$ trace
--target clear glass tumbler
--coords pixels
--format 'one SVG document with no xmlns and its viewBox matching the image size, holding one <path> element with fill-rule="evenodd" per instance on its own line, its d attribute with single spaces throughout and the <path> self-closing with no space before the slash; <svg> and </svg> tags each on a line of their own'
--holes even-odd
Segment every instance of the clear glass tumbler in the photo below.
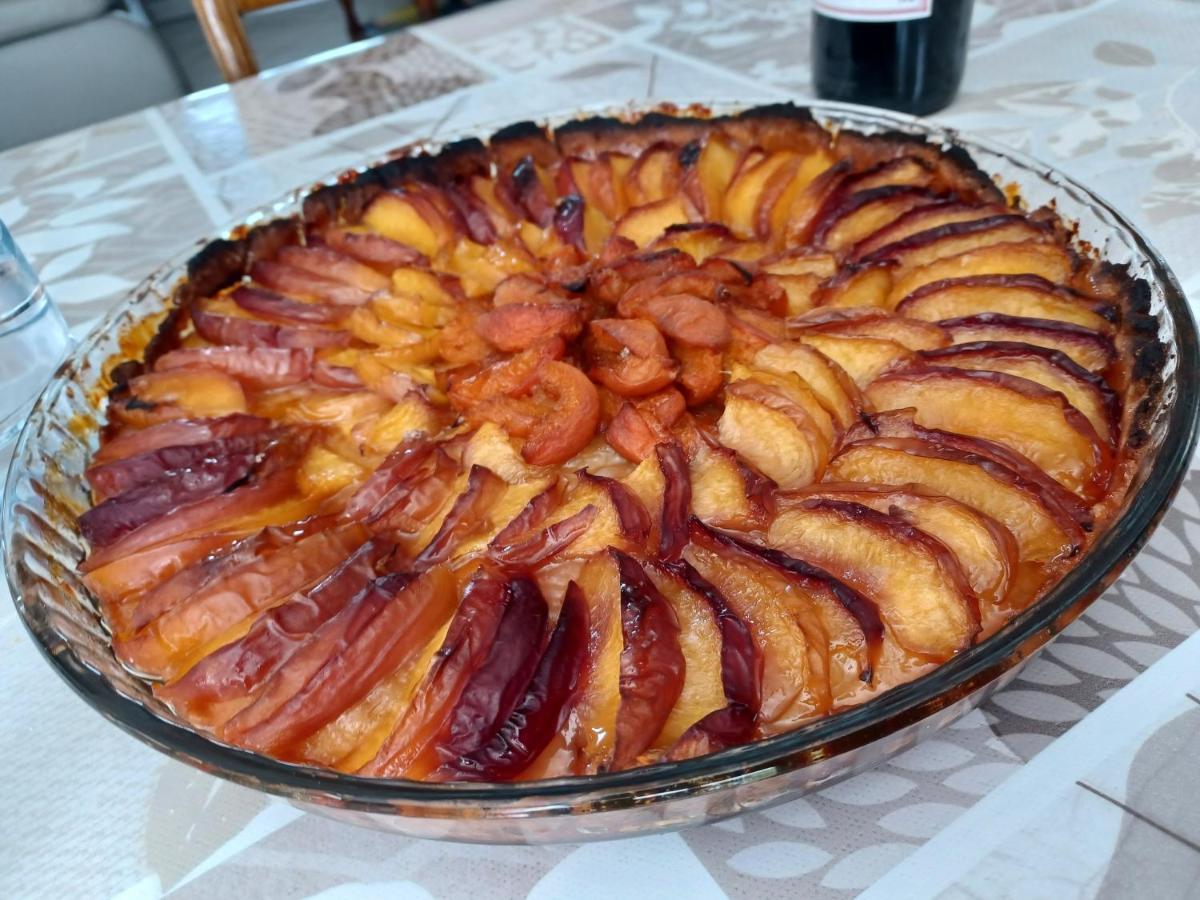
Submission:
<svg viewBox="0 0 1200 900">
<path fill-rule="evenodd" d="M 30 264 L 17 247 L 5 224 L 0 220 L 0 449 L 16 437 L 35 399 L 63 358 L 71 342 L 65 322 Z"/>
</svg>

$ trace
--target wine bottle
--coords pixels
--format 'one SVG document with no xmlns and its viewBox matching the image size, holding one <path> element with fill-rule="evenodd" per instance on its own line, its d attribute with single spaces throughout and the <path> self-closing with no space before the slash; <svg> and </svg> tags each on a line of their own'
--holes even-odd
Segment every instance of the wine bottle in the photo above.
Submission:
<svg viewBox="0 0 1200 900">
<path fill-rule="evenodd" d="M 818 97 L 883 107 L 923 116 L 946 107 L 957 94 L 964 69 L 972 0 L 813 0 L 812 56 L 813 80 Z"/>
</svg>

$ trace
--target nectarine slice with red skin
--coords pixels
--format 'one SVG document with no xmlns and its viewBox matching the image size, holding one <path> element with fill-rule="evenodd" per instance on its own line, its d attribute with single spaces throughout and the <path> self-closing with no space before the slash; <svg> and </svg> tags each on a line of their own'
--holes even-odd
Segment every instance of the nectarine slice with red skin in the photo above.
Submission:
<svg viewBox="0 0 1200 900">
<path fill-rule="evenodd" d="M 336 615 L 377 577 L 375 569 L 395 548 L 385 539 L 368 540 L 313 586 L 294 593 L 291 598 L 263 614 L 244 636 L 206 656 L 174 683 L 155 687 L 156 694 L 189 719 L 217 729 L 238 711 L 253 702 L 262 686 L 305 642 L 312 633 Z"/>
<path fill-rule="evenodd" d="M 1019 550 L 1014 537 L 1007 527 L 976 509 L 951 498 L 938 495 L 917 485 L 898 487 L 887 485 L 853 484 L 841 485 L 834 483 L 813 486 L 795 495 L 801 498 L 817 497 L 855 502 L 881 512 L 900 517 L 944 543 L 957 558 L 981 605 L 982 633 L 991 634 L 1011 616 L 1011 609 L 1006 606 L 1006 595 L 1019 563 Z"/>
<path fill-rule="evenodd" d="M 771 371 L 794 373 L 811 387 L 818 399 L 842 429 L 848 428 L 859 420 L 859 412 L 864 407 L 860 391 L 844 369 L 817 349 L 796 341 L 781 341 L 762 348 L 754 357 L 753 365 Z"/>
<path fill-rule="evenodd" d="M 187 471 L 207 468 L 206 461 L 225 450 L 229 451 L 235 459 L 247 455 L 251 457 L 262 451 L 279 433 L 271 431 L 256 430 L 245 433 L 218 437 L 201 443 L 172 444 L 89 467 L 85 473 L 96 504 L 171 473 L 183 474 Z"/>
<path fill-rule="evenodd" d="M 423 469 L 426 463 L 438 450 L 436 444 L 423 434 L 410 438 L 394 448 L 383 461 L 358 489 L 344 507 L 342 514 L 345 518 L 370 523 L 380 518 L 404 495 L 410 492 L 418 479 L 426 474 Z"/>
<path fill-rule="evenodd" d="M 577 693 L 568 710 L 564 726 L 539 756 L 522 775 L 522 779 L 554 777 L 572 774 L 592 774 L 607 769 L 611 764 L 615 747 L 620 699 L 621 658 L 623 643 L 620 575 L 614 556 L 606 549 L 591 555 L 578 571 L 566 592 L 576 592 L 586 607 L 588 624 L 586 656 L 578 665 L 580 680 Z"/>
<path fill-rule="evenodd" d="M 127 382 L 129 396 L 110 401 L 110 413 L 116 417 L 135 418 L 137 413 L 149 412 L 151 416 L 161 410 L 172 418 L 187 417 L 214 417 L 247 412 L 247 402 L 244 390 L 238 381 L 220 370 L 209 367 L 196 367 L 138 375 Z"/>
<path fill-rule="evenodd" d="M 723 547 L 732 552 L 745 554 L 795 578 L 809 587 L 820 586 L 828 590 L 837 603 L 852 619 L 858 636 L 852 636 L 844 642 L 852 646 L 861 643 L 867 651 L 859 668 L 861 681 L 871 681 L 873 665 L 870 658 L 878 655 L 884 636 L 884 627 L 876 603 L 829 572 L 810 562 L 789 555 L 777 549 L 700 524 L 693 520 L 691 534 L 693 541 L 713 547 Z"/>
<path fill-rule="evenodd" d="M 412 701 L 372 760 L 359 770 L 359 774 L 386 777 L 422 778 L 440 763 L 430 744 L 442 729 L 473 673 L 483 662 L 493 645 L 506 605 L 507 582 L 490 569 L 480 568 L 468 583 L 442 644 Z"/>
<path fill-rule="evenodd" d="M 331 228 L 321 232 L 321 240 L 332 249 L 355 259 L 383 273 L 388 273 L 403 266 L 428 265 L 428 257 L 411 246 L 392 240 L 380 234 L 343 228 Z"/>
<path fill-rule="evenodd" d="M 644 570 L 671 606 L 680 625 L 679 644 L 685 662 L 680 694 L 652 747 L 654 752 L 664 752 L 675 744 L 687 729 L 711 713 L 724 708 L 727 704 L 721 673 L 722 640 L 715 616 L 709 603 L 686 585 L 683 579 L 654 563 L 646 563 Z"/>
<path fill-rule="evenodd" d="M 158 618 L 213 584 L 251 564 L 331 526 L 332 516 L 317 516 L 288 528 L 266 528 L 179 572 L 140 596 L 128 620 L 129 627 L 121 636 L 141 630 Z"/>
<path fill-rule="evenodd" d="M 154 518 L 102 548 L 93 548 L 87 559 L 80 564 L 80 571 L 85 573 L 144 549 L 213 530 L 217 524 L 242 513 L 266 509 L 288 498 L 294 491 L 295 475 L 302 449 L 300 442 L 287 440 L 272 448 L 262 463 L 254 467 L 245 483 L 236 485 L 230 490 L 174 510 L 173 514 Z"/>
<path fill-rule="evenodd" d="M 431 780 L 486 781 L 511 779 L 522 771 L 547 747 L 563 726 L 570 702 L 581 680 L 581 670 L 587 656 L 588 636 L 588 618 L 587 605 L 578 586 L 573 582 L 567 586 L 566 596 L 550 639 L 518 701 L 505 720 L 483 745 L 467 753 L 459 752 L 431 774 Z"/>
<path fill-rule="evenodd" d="M 1017 475 L 1022 483 L 1039 497 L 1046 508 L 1081 535 L 1093 528 L 1094 517 L 1090 507 L 1022 455 L 1001 444 L 981 438 L 924 427 L 915 421 L 912 409 L 864 415 L 864 419 L 846 434 L 846 443 L 874 438 L 912 438 L 946 448 L 990 459 Z"/>
<path fill-rule="evenodd" d="M 272 551 L 243 561 L 237 552 L 226 556 L 232 566 L 231 570 L 216 575 L 199 589 L 168 608 L 129 637 L 114 639 L 114 648 L 131 664 L 147 674 L 171 681 L 184 673 L 241 624 L 252 621 L 259 613 L 331 571 L 367 538 L 360 525 L 322 530 L 280 547 L 264 548 Z"/>
<path fill-rule="evenodd" d="M 688 539 L 688 523 L 690 515 L 692 494 L 690 473 L 686 456 L 681 446 L 675 441 L 661 443 L 655 448 L 656 458 L 664 478 L 665 485 L 663 497 L 658 558 L 668 563 L 678 559 Z"/>
<path fill-rule="evenodd" d="M 292 659 L 274 675 L 256 702 L 227 722 L 221 732 L 223 739 L 254 750 L 288 758 L 303 740 L 360 700 L 380 679 L 410 663 L 452 615 L 457 599 L 453 578 L 444 569 L 433 569 L 412 580 L 404 576 L 385 576 L 329 624 L 334 624 L 362 601 L 375 614 L 353 619 L 335 641 L 317 669 L 281 703 L 271 690 L 275 683 L 285 684 Z M 405 583 L 394 591 L 391 578 Z M 381 595 L 377 604 L 368 602 L 374 597 Z"/>
<path fill-rule="evenodd" d="M 944 200 L 915 207 L 858 241 L 848 252 L 848 258 L 856 262 L 885 246 L 897 243 L 917 234 L 958 222 L 972 221 L 1005 213 L 1007 209 L 999 204 L 974 205 L 952 200 Z"/>
<path fill-rule="evenodd" d="M 82 580 L 99 602 L 106 621 L 113 633 L 127 633 L 130 628 L 130 615 L 144 593 L 153 589 L 179 572 L 213 554 L 220 553 L 238 538 L 238 534 L 216 532 L 160 545 L 136 552 L 87 573 Z"/>
<path fill-rule="evenodd" d="M 599 514 L 597 507 L 589 504 L 568 516 L 524 536 L 500 539 L 503 532 L 489 544 L 489 556 L 498 562 L 508 565 L 529 567 L 542 564 L 576 541 L 587 531 Z"/>
<path fill-rule="evenodd" d="M 906 651 L 940 662 L 969 646 L 980 629 L 978 602 L 958 562 L 945 545 L 902 520 L 855 503 L 822 499 L 805 501 L 800 508 L 785 507 L 768 528 L 767 542 L 792 556 L 812 561 L 874 600 L 887 630 Z"/>
<path fill-rule="evenodd" d="M 157 359 L 154 365 L 154 371 L 170 371 L 178 369 L 211 368 L 224 372 L 253 387 L 268 388 L 298 384 L 308 379 L 312 373 L 312 350 L 280 348 L 197 347 L 172 350 Z"/>
<path fill-rule="evenodd" d="M 881 338 L 894 341 L 913 351 L 930 350 L 947 346 L 949 342 L 949 336 L 946 331 L 936 324 L 889 314 L 879 308 L 820 308 L 788 321 L 788 329 L 793 332 L 823 333 L 853 337 Z"/>
<path fill-rule="evenodd" d="M 971 278 L 1007 276 L 1034 276 L 1056 285 L 1070 279 L 1075 270 L 1075 261 L 1070 252 L 1055 244 L 1041 242 L 1019 241 L 991 244 L 950 256 L 941 257 L 927 264 L 910 269 L 902 273 L 893 273 L 893 284 L 888 302 L 889 306 L 905 315 L 912 315 L 910 308 L 900 309 L 899 305 L 922 288 L 938 282 Z M 992 311 L 1008 311 L 991 306 Z M 938 314 L 936 318 L 946 318 L 947 314 Z M 917 314 L 915 318 L 929 318 Z"/>
<path fill-rule="evenodd" d="M 905 365 L 913 359 L 912 351 L 897 341 L 885 338 L 836 334 L 800 329 L 791 335 L 794 341 L 807 345 L 820 352 L 840 367 L 850 378 L 857 388 L 864 390 L 883 373 L 890 369 Z"/>
<path fill-rule="evenodd" d="M 1014 471 L 986 456 L 913 438 L 879 438 L 850 444 L 831 463 L 827 475 L 831 480 L 895 484 L 916 483 L 975 508 L 1006 525 L 1017 540 L 1023 561 L 1044 564 L 1073 556 L 1084 543 L 1084 532 L 1072 518 L 1047 507 L 1034 484 L 1023 479 Z"/>
<path fill-rule="evenodd" d="M 659 237 L 671 226 L 690 222 L 692 217 L 683 199 L 679 195 L 629 209 L 616 223 L 613 232 L 614 236 L 628 239 L 638 248 L 646 247 Z"/>
<path fill-rule="evenodd" d="M 486 520 L 486 515 L 506 486 L 504 481 L 497 475 L 481 465 L 473 465 L 469 471 L 465 490 L 456 498 L 432 539 L 412 560 L 412 570 L 418 572 L 448 560 L 452 557 L 457 546 Z"/>
<path fill-rule="evenodd" d="M 391 285 L 390 279 L 369 266 L 328 246 L 289 246 L 281 248 L 277 256 L 280 262 L 324 279 L 332 279 L 370 293 L 388 289 Z"/>
<path fill-rule="evenodd" d="M 217 345 L 253 347 L 314 348 L 349 346 L 352 336 L 344 330 L 328 328 L 288 326 L 264 321 L 214 312 L 207 308 L 213 304 L 197 304 L 190 311 L 190 316 L 197 333 L 206 340 Z"/>
<path fill-rule="evenodd" d="M 619 570 L 623 643 L 620 672 L 620 705 L 617 717 L 613 766 L 619 769 L 632 765 L 660 733 L 681 692 L 686 664 L 679 643 L 680 626 L 673 609 L 641 567 L 633 558 L 619 551 L 612 551 Z"/>
<path fill-rule="evenodd" d="M 815 225 L 812 240 L 814 245 L 840 251 L 855 244 L 878 229 L 893 222 L 911 209 L 929 203 L 936 195 L 924 188 L 900 184 L 888 184 L 851 193 Z"/>
<path fill-rule="evenodd" d="M 1050 231 L 1018 213 L 1005 213 L 989 217 L 949 223 L 911 235 L 901 240 L 883 246 L 861 258 L 858 262 L 867 263 L 889 260 L 895 264 L 897 275 L 904 275 L 913 269 L 930 264 L 944 258 L 1002 243 L 1045 242 L 1051 239 Z"/>
<path fill-rule="evenodd" d="M 701 575 L 687 560 L 681 560 L 664 568 L 707 603 L 716 621 L 721 637 L 721 681 L 726 700 L 725 706 L 710 713 L 690 726 L 666 752 L 667 759 L 678 760 L 713 752 L 749 739 L 755 729 L 762 700 L 764 665 L 762 653 L 747 624 L 737 613 L 719 589 Z"/>
<path fill-rule="evenodd" d="M 945 319 L 938 322 L 950 335 L 954 344 L 964 344 L 982 341 L 1015 341 L 1062 352 L 1087 370 L 1098 373 L 1105 371 L 1116 360 L 1116 351 L 1111 339 L 1106 334 L 1069 322 L 992 313 L 980 313 L 972 315 Z"/>
<path fill-rule="evenodd" d="M 923 352 L 921 358 L 936 365 L 997 371 L 1034 381 L 1049 389 L 1060 391 L 1070 404 L 1085 415 L 1096 431 L 1110 446 L 1114 444 L 1120 422 L 1121 406 L 1120 398 L 1103 378 L 1090 372 L 1059 351 L 1018 342 L 983 341 Z"/>
<path fill-rule="evenodd" d="M 261 288 L 249 288 L 289 298 L 296 304 L 303 298 L 318 306 L 351 307 L 362 305 L 371 295 L 371 291 L 280 262 L 272 260 L 259 260 L 253 264 L 250 270 L 251 279 Z M 262 313 L 276 319 L 282 317 L 282 313 L 273 314 L 266 312 L 265 305 Z M 293 321 L 289 316 L 283 321 Z M 282 304 L 275 304 L 282 309 Z"/>
<path fill-rule="evenodd" d="M 866 390 L 867 399 L 879 410 L 918 408 L 913 420 L 922 426 L 983 438 L 1007 447 L 1030 460 L 1067 489 L 1091 499 L 1104 490 L 1112 469 L 1111 452 L 1105 447 L 1090 422 L 1059 393 L 1027 379 L 998 372 L 931 366 L 923 368 L 892 372 L 877 378 Z"/>
<path fill-rule="evenodd" d="M 223 438 L 260 432 L 276 426 L 270 420 L 245 414 L 232 414 L 227 416 L 212 418 L 178 419 L 134 431 L 127 431 L 104 442 L 92 458 L 92 468 L 98 468 L 109 462 L 170 447 L 203 443 Z"/>
</svg>

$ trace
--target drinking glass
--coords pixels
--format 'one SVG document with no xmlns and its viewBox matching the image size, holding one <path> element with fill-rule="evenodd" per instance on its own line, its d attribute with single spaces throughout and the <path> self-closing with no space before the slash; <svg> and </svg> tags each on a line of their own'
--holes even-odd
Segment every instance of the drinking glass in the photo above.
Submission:
<svg viewBox="0 0 1200 900">
<path fill-rule="evenodd" d="M 66 324 L 32 267 L 18 248 L 4 223 L 0 220 L 0 449 L 16 437 L 40 391 L 62 360 L 71 343 Z"/>
</svg>

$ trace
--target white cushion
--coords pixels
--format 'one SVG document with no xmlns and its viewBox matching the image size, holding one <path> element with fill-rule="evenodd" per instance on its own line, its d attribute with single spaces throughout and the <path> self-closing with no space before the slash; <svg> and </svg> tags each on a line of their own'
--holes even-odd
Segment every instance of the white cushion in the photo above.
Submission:
<svg viewBox="0 0 1200 900">
<path fill-rule="evenodd" d="M 103 14 L 110 5 L 109 0 L 0 0 L 0 46 L 31 35 L 95 18 Z"/>
<path fill-rule="evenodd" d="M 87 125 L 179 97 L 184 92 L 178 76 L 156 36 L 149 29 L 116 12 L 84 23 L 46 32 L 0 48 L 0 146 L 0 150 Z"/>
</svg>

